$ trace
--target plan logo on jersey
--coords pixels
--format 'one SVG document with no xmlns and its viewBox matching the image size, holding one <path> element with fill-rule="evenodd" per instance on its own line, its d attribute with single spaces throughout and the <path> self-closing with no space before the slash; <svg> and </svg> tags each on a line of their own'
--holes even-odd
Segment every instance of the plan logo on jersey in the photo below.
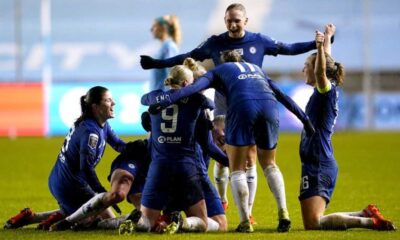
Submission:
<svg viewBox="0 0 400 240">
<path fill-rule="evenodd" d="M 96 148 L 98 141 L 99 138 L 97 134 L 91 133 L 89 136 L 88 142 L 88 146 L 93 149 Z"/>
<path fill-rule="evenodd" d="M 253 46 L 251 46 L 249 50 L 249 51 L 251 54 L 255 54 L 257 51 L 257 49 Z"/>
<path fill-rule="evenodd" d="M 246 74 L 240 74 L 238 77 L 238 79 L 242 80 L 245 79 L 249 78 L 252 79 L 263 79 L 263 76 L 258 73 L 252 74 L 253 73 L 248 73 Z"/>
<path fill-rule="evenodd" d="M 159 143 L 164 144 L 162 143 L 175 144 L 180 144 L 182 142 L 182 138 L 180 137 L 174 137 L 166 136 L 168 137 L 163 136 L 159 136 L 158 139 L 157 139 Z"/>
</svg>

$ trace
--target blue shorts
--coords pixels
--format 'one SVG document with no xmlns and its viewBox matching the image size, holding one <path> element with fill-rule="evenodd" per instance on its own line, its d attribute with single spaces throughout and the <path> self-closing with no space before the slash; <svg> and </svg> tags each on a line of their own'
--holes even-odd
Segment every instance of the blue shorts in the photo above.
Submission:
<svg viewBox="0 0 400 240">
<path fill-rule="evenodd" d="M 121 160 L 118 158 L 116 158 L 112 163 L 110 169 L 110 173 L 108 177 L 108 180 L 111 181 L 111 177 L 113 172 L 117 169 L 120 169 L 128 171 L 132 176 L 136 177 L 138 174 L 138 163 L 137 165 L 136 161 L 130 160 Z"/>
<path fill-rule="evenodd" d="M 217 192 L 217 191 L 207 175 L 203 175 L 200 177 L 205 200 L 207 208 L 207 216 L 211 218 L 212 217 L 218 215 L 225 215 L 225 212 L 223 208 L 221 200 Z"/>
<path fill-rule="evenodd" d="M 94 192 L 89 185 L 83 186 L 79 183 L 72 180 L 65 179 L 60 176 L 64 175 L 57 163 L 52 170 L 49 177 L 48 183 L 50 191 L 59 204 L 61 211 L 63 215 L 67 216 L 73 213 L 94 196 Z"/>
<path fill-rule="evenodd" d="M 134 178 L 134 180 L 130 189 L 128 195 L 131 194 L 141 193 L 143 190 L 144 185 L 147 172 L 143 172 L 148 170 L 144 169 L 140 163 L 139 165 L 136 161 L 132 160 L 128 160 L 117 157 L 112 163 L 111 166 L 110 173 L 108 177 L 109 182 L 113 173 L 116 169 L 121 169 L 129 172 Z"/>
<path fill-rule="evenodd" d="M 176 210 L 186 210 L 191 206 L 195 204 L 204 198 L 196 166 L 194 162 L 173 162 L 171 161 L 167 162 L 155 161 L 153 160 L 150 165 L 148 174 L 142 194 L 142 199 L 141 201 L 142 205 L 148 208 L 159 210 L 164 210 L 168 202 L 169 208 Z"/>
<path fill-rule="evenodd" d="M 225 139 L 227 144 L 235 146 L 245 146 L 257 144 L 258 148 L 269 150 L 276 148 L 279 131 L 279 114 L 276 100 L 246 100 L 235 106 L 228 109 L 226 120 L 226 130 L 225 128 L 226 135 Z"/>
<path fill-rule="evenodd" d="M 328 160 L 330 161 L 321 162 L 313 164 L 307 163 L 302 162 L 302 174 L 299 199 L 300 201 L 314 196 L 320 196 L 325 199 L 327 204 L 329 203 L 334 189 L 336 184 L 336 180 L 338 172 L 337 164 L 335 160 Z"/>
</svg>

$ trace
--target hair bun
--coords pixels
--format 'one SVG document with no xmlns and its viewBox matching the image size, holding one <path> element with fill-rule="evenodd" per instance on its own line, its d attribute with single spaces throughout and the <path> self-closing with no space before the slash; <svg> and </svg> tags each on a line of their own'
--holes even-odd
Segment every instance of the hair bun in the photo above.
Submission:
<svg viewBox="0 0 400 240">
<path fill-rule="evenodd" d="M 186 58 L 183 63 L 183 65 L 184 65 L 190 69 L 190 70 L 194 71 L 198 69 L 196 61 L 192 58 Z"/>
</svg>

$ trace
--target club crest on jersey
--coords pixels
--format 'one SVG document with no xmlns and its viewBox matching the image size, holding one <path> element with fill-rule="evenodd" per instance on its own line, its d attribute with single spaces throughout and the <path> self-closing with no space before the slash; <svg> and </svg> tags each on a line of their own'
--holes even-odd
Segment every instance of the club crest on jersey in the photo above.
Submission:
<svg viewBox="0 0 400 240">
<path fill-rule="evenodd" d="M 98 141 L 99 138 L 97 134 L 91 133 L 89 136 L 88 142 L 88 146 L 93 149 L 96 148 Z"/>
<path fill-rule="evenodd" d="M 253 46 L 251 46 L 249 50 L 249 51 L 251 54 L 255 54 L 257 51 L 255 47 Z"/>
<path fill-rule="evenodd" d="M 135 169 L 135 165 L 131 163 L 127 165 L 129 166 L 128 167 L 132 169 Z"/>
</svg>

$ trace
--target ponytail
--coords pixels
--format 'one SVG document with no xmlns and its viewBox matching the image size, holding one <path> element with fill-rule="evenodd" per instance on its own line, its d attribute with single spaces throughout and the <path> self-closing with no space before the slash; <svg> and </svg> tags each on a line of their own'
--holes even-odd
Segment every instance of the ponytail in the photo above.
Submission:
<svg viewBox="0 0 400 240">
<path fill-rule="evenodd" d="M 81 115 L 78 118 L 74 123 L 75 127 L 77 127 L 87 116 L 89 111 L 88 110 L 89 107 L 88 106 L 86 100 L 86 95 L 82 95 L 80 98 Z"/>
<path fill-rule="evenodd" d="M 338 86 L 342 85 L 344 83 L 345 73 L 344 67 L 341 63 L 337 62 L 333 59 L 331 55 L 325 52 L 326 60 L 326 75 L 329 80 L 330 78 L 330 81 L 334 81 L 334 83 Z M 315 67 L 315 64 L 317 53 L 310 54 L 313 58 L 312 62 Z"/>
<path fill-rule="evenodd" d="M 336 62 L 334 63 L 336 67 L 335 76 L 336 82 L 338 86 L 342 85 L 344 81 L 345 73 L 344 66 L 340 63 Z"/>
<path fill-rule="evenodd" d="M 181 41 L 181 29 L 180 22 L 177 16 L 175 15 L 166 15 L 156 19 L 156 23 L 157 22 L 162 26 L 166 28 L 168 32 L 168 34 L 172 39 L 175 43 L 179 45 Z"/>
<path fill-rule="evenodd" d="M 108 91 L 108 89 L 104 87 L 100 86 L 96 86 L 89 89 L 90 90 L 86 93 L 87 94 L 80 97 L 81 114 L 74 123 L 75 127 L 77 127 L 81 122 L 89 117 L 93 117 L 92 106 L 92 104 L 100 104 L 101 101 L 103 97 L 104 93 Z"/>
<path fill-rule="evenodd" d="M 206 69 L 201 65 L 196 62 L 193 58 L 186 58 L 183 63 L 183 65 L 190 69 L 193 73 L 194 80 L 201 76 L 205 74 L 206 73 Z"/>
</svg>

